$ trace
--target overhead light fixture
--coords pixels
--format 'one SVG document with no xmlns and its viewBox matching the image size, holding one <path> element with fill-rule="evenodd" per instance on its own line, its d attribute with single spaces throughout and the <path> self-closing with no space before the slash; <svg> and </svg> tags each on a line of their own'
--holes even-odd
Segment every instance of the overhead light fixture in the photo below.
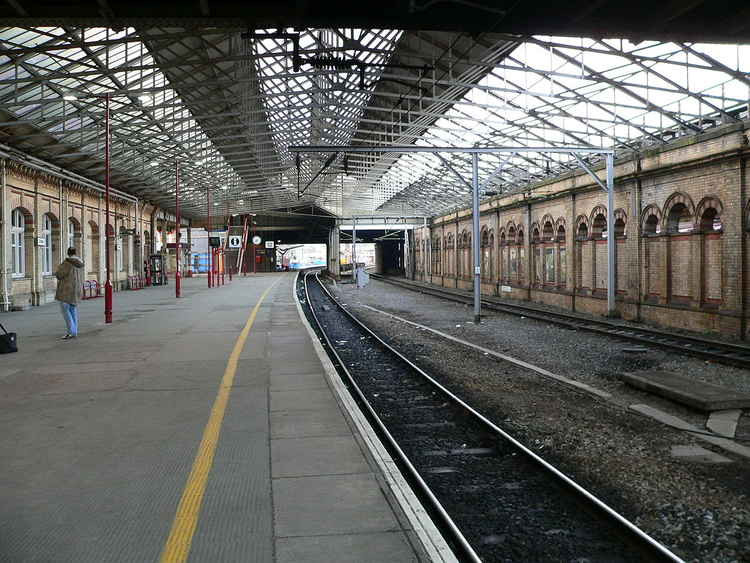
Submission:
<svg viewBox="0 0 750 563">
<path fill-rule="evenodd" d="M 149 166 L 154 167 L 159 166 L 159 163 L 157 161 L 153 161 L 149 163 Z"/>
<path fill-rule="evenodd" d="M 70 101 L 74 101 L 78 99 L 77 96 L 76 96 L 72 94 L 66 94 L 63 96 L 63 100 Z"/>
<path fill-rule="evenodd" d="M 241 200 L 238 200 L 239 205 L 240 204 L 244 204 L 244 200 L 243 199 L 239 199 Z"/>
<path fill-rule="evenodd" d="M 227 185 L 223 186 L 222 185 L 222 190 L 224 190 L 225 191 L 229 189 L 229 186 L 225 186 Z"/>
</svg>

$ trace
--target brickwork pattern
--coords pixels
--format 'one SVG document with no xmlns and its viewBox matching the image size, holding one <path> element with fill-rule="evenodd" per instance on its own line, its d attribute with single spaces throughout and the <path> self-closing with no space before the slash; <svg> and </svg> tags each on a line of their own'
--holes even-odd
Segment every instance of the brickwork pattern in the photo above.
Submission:
<svg viewBox="0 0 750 563">
<path fill-rule="evenodd" d="M 750 252 L 750 204 L 744 171 L 750 145 L 747 122 L 679 141 L 615 163 L 615 225 L 606 225 L 606 194 L 582 171 L 541 183 L 529 192 L 500 195 L 480 203 L 481 227 L 495 235 L 492 251 L 482 248 L 482 290 L 502 297 L 528 299 L 597 314 L 607 314 L 607 239 L 616 237 L 616 270 L 617 310 L 622 317 L 700 331 L 717 331 L 740 337 L 747 331 L 743 304 L 749 300 Z M 432 228 L 472 234 L 471 209 L 432 219 Z M 450 273 L 440 282 L 449 287 L 470 287 L 473 262 L 470 247 L 455 250 L 462 274 L 458 279 Z M 558 225 L 563 225 L 560 237 L 557 233 Z"/>
</svg>

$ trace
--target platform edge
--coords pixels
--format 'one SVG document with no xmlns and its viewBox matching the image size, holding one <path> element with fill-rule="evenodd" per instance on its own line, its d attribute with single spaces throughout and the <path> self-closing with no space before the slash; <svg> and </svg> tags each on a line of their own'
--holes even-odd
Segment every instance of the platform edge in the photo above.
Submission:
<svg viewBox="0 0 750 563">
<path fill-rule="evenodd" d="M 301 306 L 297 294 L 298 272 L 292 286 L 292 292 L 299 316 L 310 337 L 317 355 L 323 367 L 328 383 L 351 426 L 356 429 L 355 436 L 374 469 L 378 470 L 381 486 L 386 494 L 397 507 L 410 526 L 412 534 L 407 533 L 410 542 L 418 544 L 414 546 L 425 561 L 452 563 L 458 561 L 421 502 L 415 494 L 347 389 L 308 321 Z"/>
</svg>

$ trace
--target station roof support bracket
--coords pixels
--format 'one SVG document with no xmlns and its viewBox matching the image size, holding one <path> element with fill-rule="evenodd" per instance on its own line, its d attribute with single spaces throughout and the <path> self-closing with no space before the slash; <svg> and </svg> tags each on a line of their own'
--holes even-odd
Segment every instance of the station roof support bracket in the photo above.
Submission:
<svg viewBox="0 0 750 563">
<path fill-rule="evenodd" d="M 607 187 L 593 170 L 581 159 L 579 155 L 575 153 L 570 153 L 577 161 L 580 166 L 587 172 L 598 185 L 606 192 L 608 191 Z"/>
</svg>

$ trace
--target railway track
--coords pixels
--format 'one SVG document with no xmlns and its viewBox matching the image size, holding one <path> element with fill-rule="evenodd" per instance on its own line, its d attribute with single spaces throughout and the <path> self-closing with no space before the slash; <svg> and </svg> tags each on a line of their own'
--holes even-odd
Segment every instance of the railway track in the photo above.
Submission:
<svg viewBox="0 0 750 563">
<path fill-rule="evenodd" d="M 602 334 L 641 344 L 654 346 L 729 365 L 750 369 L 750 347 L 736 344 L 642 327 L 634 327 L 628 324 L 602 319 L 593 319 L 571 314 L 549 311 L 534 307 L 508 303 L 500 303 L 494 300 L 482 299 L 482 306 L 489 310 L 511 314 L 571 328 Z M 449 290 L 410 282 L 377 274 L 370 274 L 371 278 L 414 291 L 461 303 L 473 304 L 473 297 L 469 295 L 465 296 Z"/>
<path fill-rule="evenodd" d="M 335 300 L 315 275 L 300 276 L 298 291 L 306 312 L 332 359 L 355 396 L 425 502 L 461 561 L 681 561 L 678 557 L 469 406 L 375 334 Z"/>
</svg>

